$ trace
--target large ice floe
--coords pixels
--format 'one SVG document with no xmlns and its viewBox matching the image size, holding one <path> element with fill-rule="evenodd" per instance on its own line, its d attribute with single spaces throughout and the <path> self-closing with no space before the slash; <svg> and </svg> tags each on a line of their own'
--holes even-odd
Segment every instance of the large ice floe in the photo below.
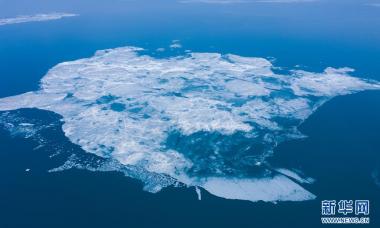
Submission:
<svg viewBox="0 0 380 228">
<path fill-rule="evenodd" d="M 273 150 L 280 142 L 304 137 L 296 128 L 325 102 L 335 96 L 349 94 L 365 90 L 380 89 L 380 83 L 350 76 L 351 68 L 327 68 L 323 73 L 317 73 L 298 70 L 291 71 L 287 74 L 276 73 L 271 62 L 263 58 L 243 57 L 231 54 L 223 55 L 216 53 L 189 53 L 182 56 L 163 58 L 156 58 L 141 53 L 142 49 L 133 46 L 99 51 L 93 57 L 57 64 L 41 79 L 40 90 L 0 99 L 0 110 L 4 111 L 25 108 L 36 108 L 57 113 L 63 117 L 63 131 L 70 141 L 81 146 L 83 150 L 109 160 L 114 168 L 128 167 L 134 171 L 130 175 L 143 181 L 151 192 L 158 191 L 169 183 L 180 183 L 190 186 L 200 187 L 215 195 L 229 199 L 237 199 L 255 201 L 298 201 L 314 199 L 315 195 L 304 189 L 302 185 L 311 183 L 311 178 L 303 178 L 295 172 L 281 168 L 272 168 L 265 159 L 273 155 Z M 75 159 L 68 164 L 76 163 Z"/>
</svg>

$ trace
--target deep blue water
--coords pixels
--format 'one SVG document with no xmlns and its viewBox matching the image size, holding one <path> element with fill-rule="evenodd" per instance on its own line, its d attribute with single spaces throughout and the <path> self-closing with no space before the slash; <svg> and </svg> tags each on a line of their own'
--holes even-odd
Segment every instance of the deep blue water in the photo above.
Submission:
<svg viewBox="0 0 380 228">
<path fill-rule="evenodd" d="M 271 163 L 298 168 L 318 181 L 307 188 L 319 197 L 313 201 L 294 203 L 254 203 L 221 199 L 204 192 L 199 202 L 193 188 L 168 188 L 157 194 L 152 194 L 142 191 L 140 183 L 117 173 L 98 173 L 76 170 L 48 174 L 49 169 L 59 166 L 65 160 L 65 154 L 50 160 L 52 152 L 47 148 L 32 150 L 38 145 L 32 140 L 12 135 L 0 128 L 0 178 L 2 182 L 0 189 L 0 227 L 218 227 L 320 227 L 320 201 L 326 199 L 371 199 L 371 227 L 379 227 L 380 187 L 376 185 L 371 175 L 380 165 L 379 133 L 380 127 L 380 91 L 373 91 L 335 98 L 323 106 L 299 128 L 308 138 L 281 144 L 276 150 Z M 179 39 L 184 48 L 164 54 L 170 55 L 181 54 L 186 48 L 193 51 L 231 53 L 246 56 L 271 57 L 276 59 L 275 65 L 291 69 L 298 65 L 310 71 L 321 71 L 327 66 L 337 67 L 348 66 L 356 69 L 355 76 L 380 80 L 380 7 L 366 6 L 367 1 L 319 1 L 311 3 L 275 4 L 179 4 L 172 1 L 80 1 L 35 1 L 0 1 L 0 17 L 11 17 L 21 14 L 29 14 L 54 11 L 76 13 L 81 16 L 53 21 L 0 26 L 0 98 L 37 89 L 39 80 L 49 69 L 58 63 L 90 56 L 97 50 L 129 45 L 138 46 L 152 50 L 170 45 L 172 40 Z M 44 111 L 30 110 L 22 114 L 49 123 L 55 123 L 55 128 L 46 135 L 61 148 L 69 152 L 82 153 L 80 148 L 68 142 L 60 129 L 59 116 Z"/>
</svg>

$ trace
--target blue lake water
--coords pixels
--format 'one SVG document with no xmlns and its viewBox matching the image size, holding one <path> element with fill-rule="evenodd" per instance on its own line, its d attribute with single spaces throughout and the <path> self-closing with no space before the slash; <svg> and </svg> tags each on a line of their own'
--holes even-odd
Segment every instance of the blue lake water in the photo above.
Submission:
<svg viewBox="0 0 380 228">
<path fill-rule="evenodd" d="M 283 143 L 275 149 L 275 155 L 270 160 L 273 165 L 295 167 L 317 181 L 305 187 L 318 197 L 313 201 L 269 203 L 220 199 L 202 190 L 202 200 L 198 201 L 194 188 L 168 188 L 155 194 L 142 191 L 142 184 L 117 172 L 92 172 L 76 169 L 48 174 L 47 170 L 60 166 L 70 153 L 84 154 L 80 147 L 69 142 L 60 129 L 59 116 L 50 112 L 24 109 L 20 115 L 53 126 L 47 131 L 40 134 L 63 153 L 50 159 L 51 148 L 36 148 L 39 144 L 21 135 L 12 135 L 4 129 L 0 129 L 0 176 L 2 183 L 0 190 L 0 227 L 220 227 L 240 226 L 245 227 L 320 227 L 320 201 L 327 199 L 367 199 L 371 201 L 371 224 L 365 227 L 379 227 L 380 188 L 376 183 L 376 172 L 380 172 L 380 149 L 378 133 L 380 129 L 380 91 L 367 91 L 361 93 L 335 98 L 324 105 L 301 125 L 300 129 L 308 138 Z M 356 69 L 354 76 L 380 80 L 380 7 L 370 6 L 374 1 L 326 1 L 286 3 L 242 3 L 220 4 L 192 3 L 185 4 L 172 1 L 114 1 L 54 1 L 48 2 L 36 1 L 32 4 L 25 1 L 0 1 L 0 18 L 18 15 L 51 12 L 63 12 L 76 13 L 81 16 L 52 21 L 28 23 L 0 26 L 0 98 L 38 89 L 40 79 L 55 65 L 61 62 L 92 56 L 96 50 L 126 46 L 142 47 L 161 57 L 183 54 L 186 49 L 196 52 L 232 53 L 243 56 L 274 58 L 275 65 L 287 70 L 298 68 L 320 73 L 327 67 L 350 67 Z M 183 48 L 177 49 L 168 48 L 174 39 L 179 41 Z M 165 52 L 155 53 L 156 48 L 167 48 Z"/>
</svg>

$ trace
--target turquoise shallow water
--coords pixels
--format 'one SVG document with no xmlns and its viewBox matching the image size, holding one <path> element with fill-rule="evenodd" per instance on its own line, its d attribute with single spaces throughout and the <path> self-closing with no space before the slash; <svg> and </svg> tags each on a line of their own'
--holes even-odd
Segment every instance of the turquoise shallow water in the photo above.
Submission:
<svg viewBox="0 0 380 228">
<path fill-rule="evenodd" d="M 1 167 L 0 175 L 5 187 L 1 187 L 1 227 L 60 227 L 73 226 L 77 227 L 164 226 L 230 227 L 235 225 L 265 227 L 296 226 L 320 227 L 320 199 L 369 199 L 372 203 L 371 212 L 372 226 L 377 227 L 379 198 L 380 190 L 372 176 L 380 167 L 379 146 L 377 133 L 380 128 L 380 95 L 377 90 L 333 99 L 310 117 L 300 128 L 309 138 L 285 143 L 277 147 L 273 163 L 298 168 L 318 181 L 307 188 L 319 197 L 313 201 L 294 203 L 253 203 L 220 199 L 203 192 L 202 201 L 198 201 L 193 188 L 169 188 L 157 194 L 143 192 L 139 183 L 116 173 L 96 173 L 74 170 L 57 173 L 46 173 L 48 169 L 59 166 L 65 160 L 65 154 L 49 160 L 52 151 L 43 148 L 34 150 L 35 142 L 18 136 L 12 137 L 2 128 L 0 137 Z M 81 14 L 78 17 L 46 22 L 0 26 L 0 98 L 38 89 L 38 81 L 51 67 L 61 62 L 91 56 L 96 50 L 128 45 L 138 46 L 153 50 L 162 47 L 168 48 L 174 38 L 179 40 L 184 49 L 176 49 L 159 55 L 179 55 L 186 49 L 203 52 L 232 53 L 245 56 L 274 57 L 277 65 L 291 70 L 297 65 L 310 71 L 322 71 L 326 66 L 339 67 L 348 66 L 356 69 L 356 76 L 380 80 L 380 9 L 353 2 L 340 1 L 296 4 L 231 4 L 225 5 L 203 4 L 179 4 L 168 1 L 157 3 L 150 1 L 138 2 L 116 1 L 111 4 L 102 1 L 96 4 L 70 2 L 66 3 L 56 2 L 37 7 L 3 1 L 6 10 L 0 13 L 1 17 L 44 11 L 65 11 Z M 46 133 L 65 151 L 83 152 L 77 146 L 70 144 L 59 129 L 58 116 L 46 112 L 26 111 L 24 115 L 30 115 L 46 123 L 56 123 L 56 130 Z"/>
</svg>

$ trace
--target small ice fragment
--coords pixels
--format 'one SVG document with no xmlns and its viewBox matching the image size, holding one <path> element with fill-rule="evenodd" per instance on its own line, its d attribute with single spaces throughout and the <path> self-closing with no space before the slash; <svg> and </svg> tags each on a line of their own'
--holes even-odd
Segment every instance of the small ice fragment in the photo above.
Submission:
<svg viewBox="0 0 380 228">
<path fill-rule="evenodd" d="M 180 48 L 182 48 L 182 45 L 180 44 L 180 40 L 172 40 L 172 42 L 170 46 L 169 47 L 173 49 Z"/>
<path fill-rule="evenodd" d="M 199 189 L 196 185 L 195 189 L 198 197 L 198 200 L 201 200 L 201 192 L 200 187 Z"/>
<path fill-rule="evenodd" d="M 35 124 L 27 123 L 21 123 L 18 125 L 26 127 L 30 126 L 33 126 Z"/>
<path fill-rule="evenodd" d="M 278 172 L 284 175 L 293 179 L 302 184 L 302 183 L 311 184 L 315 182 L 315 180 L 313 178 L 309 177 L 301 177 L 302 173 L 301 174 L 298 170 L 298 174 L 296 170 L 294 170 L 292 171 L 287 169 L 281 168 L 277 168 L 279 169 L 274 169 Z"/>
<path fill-rule="evenodd" d="M 173 49 L 178 48 L 182 48 L 182 45 L 178 43 L 173 43 L 175 44 L 171 44 L 170 47 L 171 48 Z"/>
</svg>

